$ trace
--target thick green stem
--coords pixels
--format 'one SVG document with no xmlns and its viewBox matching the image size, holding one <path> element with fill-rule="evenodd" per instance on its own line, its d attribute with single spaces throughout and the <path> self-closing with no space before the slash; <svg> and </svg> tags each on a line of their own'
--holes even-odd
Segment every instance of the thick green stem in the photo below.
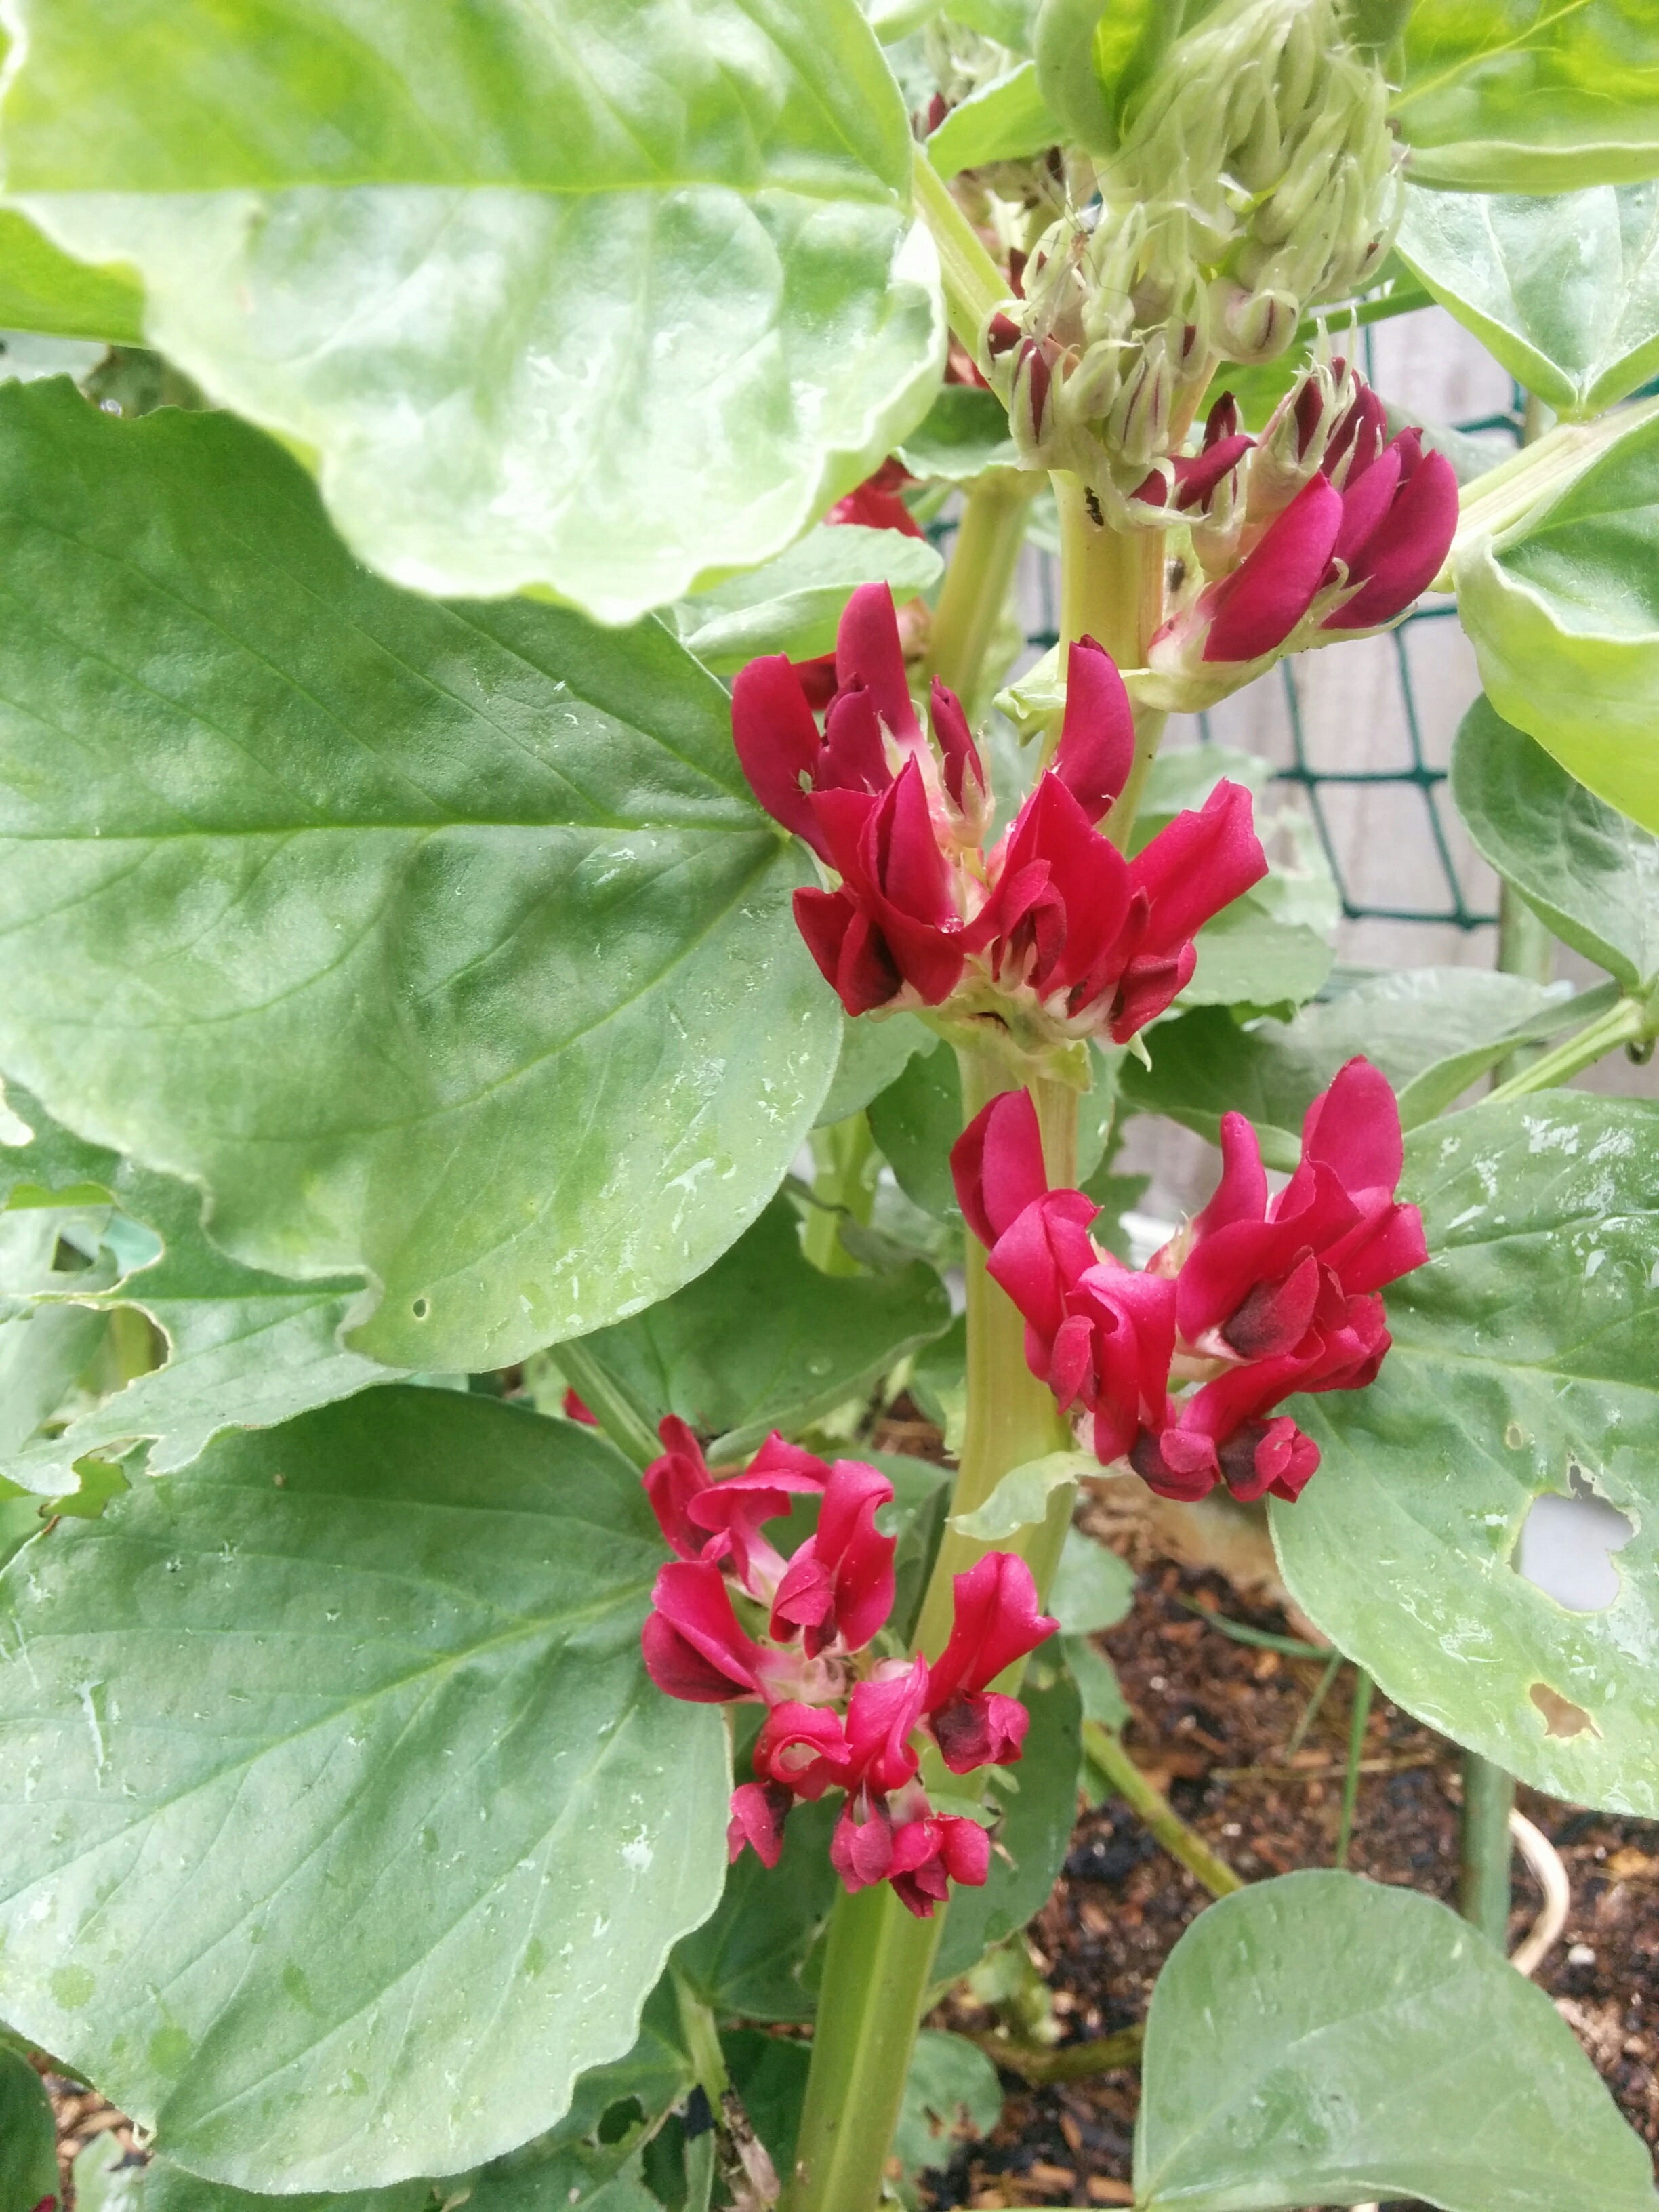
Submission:
<svg viewBox="0 0 1659 2212">
<path fill-rule="evenodd" d="M 875 2212 L 944 1914 L 918 1921 L 884 1882 L 838 1899 L 832 1916 L 794 2171 L 785 2187 L 785 2212 Z M 953 1514 L 974 1510 L 1012 1468 L 1065 1445 L 1068 1439 L 1050 1392 L 1030 1375 L 1024 1356 L 1024 1321 L 985 1271 L 983 1253 L 970 1237 L 968 1241 L 968 1407 L 963 1449 L 953 1498 Z M 990 1548 L 947 1529 L 923 1604 L 917 1647 L 935 1656 L 949 1634 L 952 1577 Z M 1075 1172 L 1076 1097 L 1065 1085 L 1040 1081 L 1033 1084 L 1050 1182 L 1067 1185 Z M 1004 1064 L 992 1053 L 964 1048 L 959 1054 L 964 1121 L 1009 1085 Z M 1025 1552 L 1042 1591 L 1051 1577 L 1069 1516 L 1071 1492 L 1059 1492 L 1058 1528 L 1029 1531 Z"/>
<path fill-rule="evenodd" d="M 1164 614 L 1164 533 L 1157 529 L 1117 532 L 1096 520 L 1086 486 L 1073 474 L 1057 471 L 1053 477 L 1060 531 L 1062 562 L 1060 652 L 1081 636 L 1091 636 L 1106 648 L 1120 668 L 1144 667 L 1148 647 Z M 1167 723 L 1166 713 L 1135 707 L 1136 753 L 1126 786 L 1104 821 L 1104 833 L 1121 852 L 1128 848 L 1143 788 Z M 1045 759 L 1058 738 L 1057 724 L 1045 749 Z"/>
<path fill-rule="evenodd" d="M 811 2066 L 793 2171 L 786 2182 L 783 2202 L 789 2212 L 874 2212 L 880 2198 L 888 2150 L 896 2125 L 943 1916 L 923 1921 L 910 1914 L 887 1882 L 838 1898 L 830 1923 Z"/>
<path fill-rule="evenodd" d="M 1513 458 L 1476 478 L 1462 498 L 1456 532 L 1445 564 L 1429 588 L 1450 591 L 1453 568 L 1459 554 L 1478 538 L 1498 534 L 1560 492 L 1608 447 L 1659 410 L 1659 398 L 1607 412 L 1589 423 L 1562 423 L 1534 441 L 1523 445 Z"/>
<path fill-rule="evenodd" d="M 1119 1738 L 1097 1722 L 1085 1720 L 1081 1731 L 1085 1753 L 1158 1842 L 1215 1897 L 1224 1896 L 1244 1887 L 1241 1879 L 1176 1814 L 1162 1794 L 1137 1767 Z"/>
<path fill-rule="evenodd" d="M 976 355 L 984 325 L 1008 293 L 1006 279 L 919 145 L 913 155 L 912 182 L 915 204 L 932 236 L 938 255 L 951 328 L 971 355 Z"/>
<path fill-rule="evenodd" d="M 1509 1822 L 1516 1789 L 1512 1775 L 1474 1752 L 1466 1750 L 1462 1756 L 1463 1801 L 1461 1841 L 1460 1911 L 1502 1952 L 1506 1952 L 1511 1899 L 1512 1843 Z"/>
<path fill-rule="evenodd" d="M 961 699 L 971 721 L 977 719 L 979 690 L 987 654 L 998 628 L 1027 526 L 1030 503 L 1043 481 L 1039 472 L 998 468 L 977 478 L 969 489 L 932 626 L 927 672 L 939 676 Z"/>
</svg>

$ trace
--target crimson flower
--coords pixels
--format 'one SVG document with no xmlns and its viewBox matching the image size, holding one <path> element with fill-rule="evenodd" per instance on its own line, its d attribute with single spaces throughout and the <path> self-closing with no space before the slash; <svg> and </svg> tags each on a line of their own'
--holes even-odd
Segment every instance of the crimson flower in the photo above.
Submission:
<svg viewBox="0 0 1659 2212">
<path fill-rule="evenodd" d="M 1148 659 L 1157 667 L 1250 662 L 1280 650 L 1310 622 L 1315 633 L 1364 631 L 1392 622 L 1421 593 L 1443 563 L 1457 521 L 1458 492 L 1455 474 L 1443 455 L 1423 453 L 1420 431 L 1410 427 L 1388 441 L 1382 404 L 1362 381 L 1348 405 L 1333 417 L 1324 392 L 1331 379 L 1322 373 L 1305 379 L 1253 457 L 1249 513 L 1260 522 L 1261 505 L 1272 518 L 1230 572 L 1208 583 L 1154 638 Z M 1206 453 L 1176 465 L 1176 504 L 1202 503 L 1243 458 L 1243 447 L 1206 433 Z M 1311 471 L 1280 511 L 1274 485 Z M 1340 362 L 1333 365 L 1336 380 L 1346 374 Z"/>
<path fill-rule="evenodd" d="M 1396 1099 L 1385 1078 L 1363 1058 L 1352 1059 L 1310 1107 L 1304 1121 L 1301 1162 L 1285 1189 L 1270 1200 L 1255 1133 L 1242 1115 L 1222 1120 L 1223 1176 L 1214 1197 L 1183 1234 L 1152 1260 L 1151 1272 L 1173 1278 L 1182 1352 L 1211 1376 L 1160 1431 L 1145 1433 L 1131 1451 L 1132 1462 L 1153 1487 L 1176 1497 L 1200 1496 L 1221 1480 L 1241 1498 L 1269 1493 L 1292 1499 L 1320 1463 L 1317 1448 L 1285 1418 L 1262 1419 L 1290 1394 L 1363 1387 L 1374 1378 L 1390 1345 L 1380 1290 L 1428 1259 L 1419 1209 L 1395 1197 L 1404 1158 Z"/>
<path fill-rule="evenodd" d="M 982 1886 L 988 1872 L 989 1838 L 975 1822 L 964 1817 L 937 1815 L 926 1808 L 927 1800 L 918 1793 L 917 1810 L 902 1802 L 897 1809 L 879 1800 L 857 1808 L 850 1799 L 831 1838 L 831 1860 L 848 1890 L 854 1893 L 883 1879 L 888 1880 L 908 1910 L 918 1917 L 931 1917 L 936 1904 L 946 1900 L 951 1879 L 971 1886 Z"/>
<path fill-rule="evenodd" d="M 733 1560 L 738 1580 L 748 1595 L 769 1602 L 786 1572 L 785 1563 L 762 1533 L 763 1522 L 788 1514 L 793 1496 L 823 1492 L 832 1472 L 824 1463 L 772 1432 L 744 1472 L 717 1479 L 707 1466 L 701 1447 L 684 1421 L 671 1414 L 659 1426 L 665 1452 L 646 1468 L 641 1480 L 669 1547 L 683 1560 Z"/>
<path fill-rule="evenodd" d="M 988 1690 L 989 1682 L 1057 1631 L 1057 1622 L 1040 1611 L 1030 1566 L 1017 1554 L 994 1551 L 953 1580 L 954 1618 L 950 1639 L 927 1674 L 924 1705 L 945 1764 L 953 1772 L 964 1773 L 1018 1757 L 1030 1717 L 1018 1700 Z"/>
<path fill-rule="evenodd" d="M 893 1565 L 896 1539 L 879 1534 L 873 1522 L 876 1511 L 894 1498 L 890 1481 L 861 1462 L 836 1461 L 824 1486 L 817 1531 L 794 1553 L 777 1583 L 770 1630 L 775 1638 L 800 1628 L 807 1656 L 814 1657 L 837 1640 L 849 1652 L 863 1649 L 887 1620 L 896 1595 Z"/>
</svg>

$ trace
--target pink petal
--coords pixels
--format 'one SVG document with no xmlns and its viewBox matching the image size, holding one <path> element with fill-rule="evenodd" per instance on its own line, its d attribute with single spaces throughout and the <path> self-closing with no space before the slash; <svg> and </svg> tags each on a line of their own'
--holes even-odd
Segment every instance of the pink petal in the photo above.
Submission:
<svg viewBox="0 0 1659 2212">
<path fill-rule="evenodd" d="M 1279 647 L 1303 618 L 1325 578 L 1343 516 L 1341 497 L 1322 474 L 1316 475 L 1272 525 L 1241 566 L 1214 589 L 1213 611 L 1202 657 L 1206 663 L 1252 660 Z"/>
<path fill-rule="evenodd" d="M 842 688 L 860 681 L 871 695 L 880 717 L 900 742 L 920 743 L 921 732 L 910 697 L 891 590 L 885 582 L 860 586 L 850 597 L 838 625 L 836 650 L 836 673 Z"/>
<path fill-rule="evenodd" d="M 951 1148 L 951 1166 L 959 1205 L 975 1236 L 988 1250 L 1028 1204 L 1042 1197 L 1048 1188 L 1037 1115 L 1030 1093 L 1023 1089 L 997 1095 L 975 1116 Z"/>
<path fill-rule="evenodd" d="M 933 726 L 943 756 L 945 787 L 953 804 L 960 809 L 966 804 L 963 794 L 965 778 L 970 772 L 981 794 L 987 787 L 984 769 L 964 712 L 956 695 L 937 678 L 933 678 L 931 699 Z"/>
<path fill-rule="evenodd" d="M 1313 1101 L 1304 1121 L 1303 1160 L 1328 1166 L 1346 1190 L 1395 1189 L 1403 1165 L 1403 1143 L 1396 1096 L 1385 1076 L 1361 1055 L 1346 1061 L 1327 1090 Z"/>
<path fill-rule="evenodd" d="M 1071 793 L 1091 823 L 1097 822 L 1121 792 L 1133 763 L 1135 738 L 1133 708 L 1121 678 L 1111 657 L 1091 637 L 1073 642 L 1068 652 L 1066 701 L 1060 739 L 1051 771 Z"/>
<path fill-rule="evenodd" d="M 757 659 L 738 672 L 732 685 L 732 705 L 733 741 L 738 759 L 758 803 L 783 827 L 803 838 L 822 857 L 829 857 L 805 790 L 817 769 L 821 748 L 816 724 L 794 669 L 784 655 Z"/>
<path fill-rule="evenodd" d="M 1204 923 L 1267 874 L 1267 860 L 1253 827 L 1253 801 L 1248 790 L 1224 779 L 1218 783 L 1200 811 L 1184 811 L 1156 836 L 1128 865 L 1131 892 L 1146 891 L 1151 905 L 1145 944 L 1146 950 L 1170 951 L 1193 938 Z"/>
<path fill-rule="evenodd" d="M 1355 597 L 1326 620 L 1323 629 L 1365 629 L 1394 620 L 1424 591 L 1443 564 L 1455 532 L 1459 502 L 1458 486 L 1450 465 L 1439 453 L 1428 453 L 1400 490 L 1386 519 L 1376 529 L 1364 551 L 1365 581 Z"/>
</svg>

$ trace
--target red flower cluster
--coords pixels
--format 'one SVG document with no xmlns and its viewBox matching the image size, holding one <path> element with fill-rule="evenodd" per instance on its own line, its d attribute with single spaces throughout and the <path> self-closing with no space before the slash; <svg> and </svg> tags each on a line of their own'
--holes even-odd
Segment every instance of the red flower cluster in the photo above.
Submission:
<svg viewBox="0 0 1659 2212">
<path fill-rule="evenodd" d="M 847 1793 L 830 1856 L 849 1892 L 887 1879 L 912 1913 L 928 1917 L 952 1880 L 977 1887 L 987 1878 L 989 1844 L 985 1831 L 969 1818 L 935 1814 L 919 1778 L 918 1736 L 933 1741 L 952 1773 L 1018 1760 L 1029 1719 L 1022 1704 L 988 1686 L 1056 1629 L 1039 1610 L 1030 1569 L 1017 1555 L 992 1552 L 956 1580 L 954 1628 L 939 1660 L 869 1659 L 867 1649 L 892 1609 L 895 1540 L 877 1529 L 875 1515 L 894 1495 L 885 1476 L 857 1461 L 825 1463 L 773 1434 L 743 1472 L 716 1476 L 686 1425 L 671 1416 L 660 1425 L 665 1453 L 644 1472 L 646 1491 L 676 1560 L 659 1573 L 641 1640 L 647 1672 L 667 1694 L 695 1702 L 763 1701 L 769 1709 L 750 1755 L 755 1778 L 734 1790 L 728 1840 L 732 1857 L 750 1844 L 769 1867 L 778 1863 L 785 1819 L 796 1800 L 817 1801 L 833 1786 Z M 786 1560 L 762 1532 L 801 1494 L 818 1497 L 817 1528 Z M 763 1637 L 740 1624 L 733 1597 L 765 1614 Z"/>
<path fill-rule="evenodd" d="M 1136 495 L 1146 504 L 1171 504 L 1192 520 L 1196 551 L 1212 577 L 1155 635 L 1147 656 L 1153 669 L 1172 672 L 1193 665 L 1252 662 L 1295 642 L 1310 644 L 1391 623 L 1421 593 L 1444 562 L 1456 525 L 1459 495 L 1455 474 L 1443 456 L 1422 450 L 1421 433 L 1413 427 L 1388 440 L 1383 403 L 1340 360 L 1305 378 L 1277 412 L 1261 444 L 1240 432 L 1231 394 L 1224 395 L 1209 416 L 1200 454 L 1178 458 L 1148 477 Z"/>
<path fill-rule="evenodd" d="M 959 701 L 941 682 L 933 684 L 931 744 L 910 698 L 890 590 L 875 584 L 854 593 L 837 632 L 836 688 L 820 730 L 799 672 L 782 655 L 753 661 L 736 678 L 732 704 L 735 748 L 756 797 L 777 822 L 802 837 L 840 878 L 838 888 L 797 891 L 794 915 L 811 951 L 850 1013 L 951 1003 L 966 1016 L 1000 1016 L 1057 1042 L 1097 1032 L 1122 1042 L 1169 1006 L 1193 973 L 1196 930 L 1267 872 L 1247 791 L 1224 781 L 1200 811 L 1182 813 L 1129 861 L 1095 828 L 1126 782 L 1135 750 L 1132 708 L 1115 664 L 1088 638 L 1070 647 L 1066 711 L 1055 757 L 1006 836 L 988 853 L 981 848 L 992 811 L 988 775 Z"/>
<path fill-rule="evenodd" d="M 988 1268 L 1025 1318 L 1027 1363 L 1061 1403 L 1092 1417 L 1094 1449 L 1103 1463 L 1122 1457 L 1161 1495 L 1195 1500 L 1222 1482 L 1241 1500 L 1272 1494 L 1293 1501 L 1319 1464 L 1318 1447 L 1274 1407 L 1294 1392 L 1362 1388 L 1374 1378 L 1389 1345 L 1380 1290 L 1428 1258 L 1418 1208 L 1395 1200 L 1403 1156 L 1397 1104 L 1388 1081 L 1364 1059 L 1353 1059 L 1309 1109 L 1300 1165 L 1283 1190 L 1270 1199 L 1255 1131 L 1240 1114 L 1222 1120 L 1223 1180 L 1206 1208 L 1139 1273 L 1095 1246 L 1087 1231 L 1097 1208 L 1081 1191 L 1048 1188 L 1035 1109 L 1026 1091 L 1001 1094 L 977 1116 L 952 1150 L 953 1175 L 965 1218 L 988 1250 Z M 1179 1401 L 1170 1394 L 1171 1380 L 1200 1386 Z"/>
</svg>

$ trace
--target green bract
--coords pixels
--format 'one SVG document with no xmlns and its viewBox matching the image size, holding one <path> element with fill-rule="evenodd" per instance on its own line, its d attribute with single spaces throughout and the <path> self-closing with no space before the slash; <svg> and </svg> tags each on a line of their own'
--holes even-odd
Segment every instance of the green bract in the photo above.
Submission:
<svg viewBox="0 0 1659 2212">
<path fill-rule="evenodd" d="M 1655 701 L 1659 698 L 1659 416 L 1644 410 L 1550 505 L 1494 537 L 1478 534 L 1454 561 L 1460 613 L 1475 648 L 1486 693 L 1498 712 L 1538 740 L 1580 781 L 1650 830 L 1659 830 L 1659 744 L 1655 733 Z"/>
<path fill-rule="evenodd" d="M 1659 1719 L 1659 1519 L 1654 1505 L 1659 1454 L 1659 1109 L 1647 1103 L 1557 1091 L 1469 1110 L 1410 1135 L 1401 1194 L 1421 1206 L 1431 1261 L 1386 1292 L 1393 1346 L 1377 1380 L 1364 1390 L 1291 1400 L 1287 1409 L 1321 1447 L 1322 1467 L 1294 1506 L 1270 1509 L 1281 1568 L 1297 1601 L 1339 1648 L 1372 1673 L 1384 1694 L 1536 1786 L 1577 1803 L 1659 1810 L 1651 1734 Z M 1589 1489 L 1625 1514 L 1634 1531 L 1616 1554 L 1616 1595 L 1601 1610 L 1571 1611 L 1516 1571 L 1521 1530 L 1536 1498 Z"/>
<path fill-rule="evenodd" d="M 190 2169 L 246 2188 L 349 2190 L 475 2166 L 559 2119 L 580 2070 L 626 2052 L 670 1945 L 714 1908 L 723 1876 L 727 1759 L 717 1716 L 659 1696 L 644 1677 L 638 1638 L 661 1540 L 633 1470 L 592 1432 L 447 1392 L 392 1388 L 312 1414 L 275 1432 L 216 1443 L 189 1475 L 148 1482 L 96 1521 L 39 1540 L 7 1572 L 0 1873 L 8 2014 L 25 2031 L 88 2071 Z"/>
<path fill-rule="evenodd" d="M 802 864 L 755 811 L 732 754 L 726 694 L 654 622 L 620 636 L 530 602 L 446 606 L 401 594 L 351 564 L 294 463 L 230 418 L 164 413 L 124 426 L 56 383 L 0 390 L 0 481 L 10 611 L 0 645 L 8 986 L 0 1015 L 0 1060 L 82 1133 L 210 1186 L 214 1239 L 252 1265 L 301 1275 L 367 1269 L 384 1294 L 353 1346 L 390 1365 L 471 1369 L 498 1364 L 656 1299 L 708 1265 L 771 1194 L 817 1107 L 839 1048 L 839 1015 L 787 917 Z"/>
<path fill-rule="evenodd" d="M 942 178 L 949 179 L 963 169 L 1037 155 L 1062 137 L 1062 128 L 1039 90 L 1036 64 L 1025 60 L 1004 77 L 979 89 L 955 108 L 927 141 L 927 158 Z"/>
<path fill-rule="evenodd" d="M 1570 418 L 1595 415 L 1643 384 L 1659 367 L 1659 186 L 1646 185 L 1532 198 L 1409 191 L 1397 251 L 1436 299 L 1477 335 L 1503 365 L 1558 414 Z"/>
<path fill-rule="evenodd" d="M 1396 66 L 1393 116 L 1411 151 L 1409 174 L 1416 183 L 1462 191 L 1534 193 L 1636 181 L 1659 175 L 1659 62 L 1647 0 L 1413 0 Z"/>
<path fill-rule="evenodd" d="M 493 0 L 459 11 L 436 0 L 320 0 L 296 15 L 146 0 L 120 12 L 18 0 L 16 72 L 0 116 L 0 148 L 10 201 L 68 254 L 141 276 L 146 337 L 217 398 L 275 430 L 314 461 L 331 512 L 356 552 L 397 580 L 439 592 L 489 595 L 541 586 L 616 623 L 684 593 L 699 577 L 775 555 L 927 409 L 944 343 L 933 253 L 906 215 L 909 145 L 903 110 L 877 43 L 852 0 L 709 0 L 677 12 L 643 0 L 588 0 L 547 12 Z"/>
<path fill-rule="evenodd" d="M 1274 2209 L 1410 2196 L 1453 2212 L 1546 2212 L 1593 2202 L 1601 2212 L 1651 2212 L 1651 2164 L 1554 2007 L 1474 1930 L 1431 1899 L 1330 1871 L 1310 1871 L 1258 1884 L 1213 1904 L 1183 1934 L 1157 1984 L 1148 2016 L 1134 2160 L 1136 2204 L 1152 2212 L 1276 2212 Z"/>
</svg>

